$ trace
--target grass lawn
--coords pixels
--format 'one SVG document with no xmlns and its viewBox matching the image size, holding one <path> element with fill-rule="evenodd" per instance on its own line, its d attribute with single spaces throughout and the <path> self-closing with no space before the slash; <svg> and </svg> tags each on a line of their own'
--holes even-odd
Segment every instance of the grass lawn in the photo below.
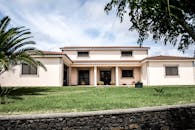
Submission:
<svg viewBox="0 0 195 130">
<path fill-rule="evenodd" d="M 37 113 L 60 112 L 66 112 L 85 111 L 102 110 L 113 109 L 132 108 L 150 106 L 169 105 L 174 104 L 178 104 L 195 103 L 195 86 L 183 86 L 173 87 L 159 87 L 164 89 L 164 95 L 157 95 L 154 90 L 155 87 L 134 88 L 130 87 L 70 87 L 45 87 L 17 88 L 12 92 L 7 104 L 0 104 L 0 114 L 8 114 L 31 113 Z"/>
</svg>

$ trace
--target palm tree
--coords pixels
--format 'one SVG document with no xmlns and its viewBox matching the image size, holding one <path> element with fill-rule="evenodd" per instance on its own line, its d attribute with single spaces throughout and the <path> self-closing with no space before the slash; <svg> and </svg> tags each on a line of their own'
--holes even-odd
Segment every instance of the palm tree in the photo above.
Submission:
<svg viewBox="0 0 195 130">
<path fill-rule="evenodd" d="M 6 17 L 2 18 L 0 22 L 0 75 L 4 72 L 8 70 L 12 67 L 19 64 L 24 63 L 25 63 L 34 67 L 40 66 L 46 70 L 45 66 L 39 61 L 33 58 L 32 55 L 33 54 L 42 54 L 42 52 L 38 50 L 34 47 L 30 47 L 29 45 L 33 45 L 36 43 L 33 41 L 29 41 L 30 38 L 32 38 L 31 33 L 29 30 L 30 29 L 25 29 L 25 27 L 13 27 L 8 29 L 10 19 L 7 15 Z"/>
</svg>

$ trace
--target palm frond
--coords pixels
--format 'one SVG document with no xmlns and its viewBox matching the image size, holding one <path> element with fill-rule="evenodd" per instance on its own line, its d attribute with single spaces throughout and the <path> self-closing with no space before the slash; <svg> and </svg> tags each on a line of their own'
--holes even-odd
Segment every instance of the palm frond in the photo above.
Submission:
<svg viewBox="0 0 195 130">
<path fill-rule="evenodd" d="M 29 45 L 33 45 L 36 43 L 33 41 L 29 41 L 30 38 L 32 38 L 31 33 L 29 30 L 30 29 L 25 29 L 25 27 L 16 27 L 7 29 L 10 19 L 9 17 L 4 17 L 0 22 L 0 75 L 5 71 L 18 64 L 25 63 L 34 67 L 40 66 L 41 67 L 45 70 L 46 70 L 46 68 L 41 62 L 37 60 L 32 57 L 32 54 L 36 54 L 40 55 L 44 54 L 39 50 L 38 50 L 34 47 L 27 46 Z"/>
<path fill-rule="evenodd" d="M 42 67 L 46 72 L 47 70 L 48 69 L 44 66 L 45 65 L 40 62 L 41 61 L 36 60 L 37 67 L 38 66 Z"/>
<path fill-rule="evenodd" d="M 6 47 L 7 50 L 9 47 L 9 51 L 12 47 L 13 48 L 16 46 L 21 46 L 22 48 L 23 44 L 23 42 L 25 42 L 24 44 L 31 44 L 35 44 L 35 42 L 27 42 L 27 43 L 25 41 L 33 37 L 31 36 L 27 36 L 29 37 L 24 37 L 16 39 L 17 40 L 10 42 L 12 43 L 8 43 L 8 45 Z M 20 44 L 22 45 L 17 45 Z"/>
<path fill-rule="evenodd" d="M 29 54 L 23 53 L 15 56 L 14 55 L 15 60 L 16 58 L 18 62 L 21 63 L 25 63 L 34 67 L 38 66 L 37 65 L 35 59 L 30 56 Z"/>
<path fill-rule="evenodd" d="M 35 50 L 28 52 L 32 55 L 44 55 L 43 51 L 39 50 Z"/>
<path fill-rule="evenodd" d="M 8 25 L 10 21 L 10 18 L 8 16 L 4 17 L 1 21 L 0 26 L 0 32 L 4 32 Z"/>
<path fill-rule="evenodd" d="M 19 28 L 12 28 L 10 29 L 6 32 L 1 32 L 0 35 L 0 44 L 4 43 L 7 39 L 12 38 L 17 32 L 15 31 Z"/>
<path fill-rule="evenodd" d="M 12 47 L 8 50 L 9 53 L 13 53 L 21 50 L 25 50 L 25 48 L 23 48 L 27 45 L 32 45 L 36 43 L 33 41 L 29 41 L 27 42 L 19 43 Z M 31 48 L 35 48 L 33 49 L 31 50 L 36 50 L 36 48 L 34 47 L 29 47 Z M 27 48 L 26 52 L 28 50 Z"/>
<path fill-rule="evenodd" d="M 46 68 L 40 61 L 36 60 L 32 57 L 31 56 L 30 54 L 23 53 L 21 54 L 17 56 L 16 56 L 18 61 L 20 61 L 20 63 L 25 63 L 33 67 L 37 67 L 38 66 L 42 67 L 46 72 L 47 69 Z"/>
<path fill-rule="evenodd" d="M 36 48 L 34 47 L 28 47 L 24 48 L 19 48 L 19 49 L 14 51 L 13 53 L 16 55 L 24 53 L 26 53 L 26 52 L 30 54 L 29 52 L 30 52 L 35 50 L 36 52 Z"/>
<path fill-rule="evenodd" d="M 11 30 L 9 30 L 1 35 L 3 37 L 0 37 L 1 38 L 0 41 L 1 44 L 6 51 L 7 49 L 17 45 L 17 44 L 26 40 L 32 38 L 32 36 L 28 36 L 32 33 L 28 30 L 30 29 L 22 29 L 25 27 L 17 27 L 19 28 L 15 28 Z"/>
<path fill-rule="evenodd" d="M 13 39 L 16 39 L 20 37 L 25 35 L 25 34 L 21 34 L 25 32 L 26 34 L 27 35 L 31 34 L 30 33 L 28 29 L 22 29 L 25 27 L 15 27 L 17 28 L 12 28 L 5 32 L 4 33 L 5 37 L 10 39 L 7 39 L 11 41 L 10 42 L 15 40 Z"/>
</svg>

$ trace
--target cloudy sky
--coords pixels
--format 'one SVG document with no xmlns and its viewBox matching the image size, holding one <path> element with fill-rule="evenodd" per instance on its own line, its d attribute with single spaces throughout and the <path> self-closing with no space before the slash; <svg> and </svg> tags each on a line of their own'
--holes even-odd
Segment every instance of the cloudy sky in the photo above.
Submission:
<svg viewBox="0 0 195 130">
<path fill-rule="evenodd" d="M 107 15 L 104 11 L 104 7 L 109 0 L 45 0 L 43 3 L 43 0 L 1 0 L 0 5 L 0 18 L 7 15 L 13 20 L 11 22 L 12 26 L 24 26 L 30 29 L 34 37 L 33 39 L 36 43 L 37 48 L 44 50 L 55 51 L 59 51 L 59 48 L 65 46 L 107 46 L 111 45 L 122 46 L 122 45 L 137 46 L 136 42 L 138 37 L 137 33 L 134 31 L 128 31 L 129 25 L 130 23 L 127 16 L 122 24 L 120 23 L 120 19 L 116 17 L 116 10 L 112 11 L 110 15 Z M 150 55 L 168 55 L 193 56 L 193 48 L 186 50 L 185 54 L 177 51 L 176 47 L 168 46 L 164 46 L 162 42 L 156 43 L 151 39 L 147 39 L 142 45 L 150 47 Z"/>
</svg>

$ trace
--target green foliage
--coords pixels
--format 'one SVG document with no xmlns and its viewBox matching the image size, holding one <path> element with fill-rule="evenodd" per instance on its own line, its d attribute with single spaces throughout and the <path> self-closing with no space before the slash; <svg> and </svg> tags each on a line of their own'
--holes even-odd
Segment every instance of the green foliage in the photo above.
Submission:
<svg viewBox="0 0 195 130">
<path fill-rule="evenodd" d="M 97 85 L 104 85 L 104 82 L 103 81 L 99 81 L 98 80 Z"/>
<path fill-rule="evenodd" d="M 113 80 L 112 82 L 111 80 L 110 85 L 115 85 L 116 84 Z"/>
<path fill-rule="evenodd" d="M 183 51 L 188 48 L 189 45 L 194 44 L 195 38 L 195 2 L 192 0 L 137 0 L 112 0 L 105 6 L 105 10 L 108 14 L 113 8 L 117 8 L 117 16 L 121 18 L 121 23 L 125 14 L 128 14 L 132 25 L 130 26 L 130 30 L 134 30 L 138 31 L 139 35 L 138 42 L 141 46 L 143 42 L 143 41 L 148 38 L 150 34 L 151 34 L 153 38 L 156 42 L 163 39 L 165 44 L 169 43 L 173 45 L 178 47 L 179 50 Z"/>
<path fill-rule="evenodd" d="M 143 83 L 141 81 L 137 81 L 135 84 L 135 88 L 142 88 L 143 87 Z"/>
<path fill-rule="evenodd" d="M 153 95 L 157 95 L 160 96 L 164 95 L 165 91 L 165 89 L 163 88 L 154 88 L 155 94 Z"/>
<path fill-rule="evenodd" d="M 33 41 L 29 41 L 30 38 L 32 38 L 31 33 L 29 30 L 30 29 L 25 29 L 25 27 L 16 27 L 8 28 L 10 22 L 10 18 L 8 17 L 4 17 L 0 22 L 0 74 L 8 70 L 12 67 L 18 64 L 25 63 L 30 65 L 34 67 L 39 66 L 43 67 L 46 70 L 45 66 L 39 61 L 34 59 L 31 55 L 32 54 L 42 54 L 42 52 L 38 50 L 34 47 L 30 47 L 30 45 L 34 45 L 36 43 Z"/>
</svg>

